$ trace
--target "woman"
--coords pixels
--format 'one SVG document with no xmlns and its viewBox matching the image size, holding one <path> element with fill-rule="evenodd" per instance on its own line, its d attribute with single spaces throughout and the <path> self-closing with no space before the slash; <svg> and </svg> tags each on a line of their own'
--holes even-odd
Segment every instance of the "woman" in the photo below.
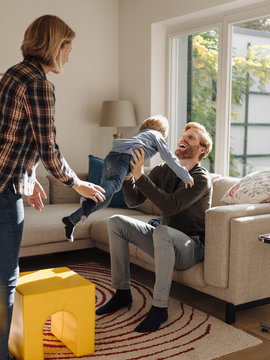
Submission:
<svg viewBox="0 0 270 360">
<path fill-rule="evenodd" d="M 42 198 L 47 198 L 41 185 L 36 180 L 35 171 L 40 158 L 46 168 L 55 178 L 68 186 L 72 187 L 82 196 L 92 199 L 96 202 L 105 200 L 104 190 L 99 186 L 80 180 L 62 156 L 55 140 L 54 116 L 55 104 L 54 86 L 47 80 L 46 75 L 50 71 L 58 74 L 62 71 L 63 65 L 68 61 L 75 33 L 62 20 L 55 16 L 46 15 L 38 18 L 26 30 L 21 48 L 24 60 L 11 68 L 5 73 L 0 82 L 0 284 L 6 295 L 7 317 L 7 324 L 4 336 L 0 340 L 0 360 L 9 359 L 8 348 L 8 339 L 13 306 L 15 289 L 19 272 L 18 263 L 20 245 L 22 236 L 24 212 L 21 194 L 27 195 L 29 204 L 36 210 L 40 211 L 43 206 Z"/>
</svg>

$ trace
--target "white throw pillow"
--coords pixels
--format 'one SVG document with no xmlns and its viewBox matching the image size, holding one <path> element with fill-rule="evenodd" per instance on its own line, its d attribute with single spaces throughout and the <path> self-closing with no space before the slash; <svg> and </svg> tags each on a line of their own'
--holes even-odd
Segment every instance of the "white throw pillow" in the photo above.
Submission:
<svg viewBox="0 0 270 360">
<path fill-rule="evenodd" d="M 258 171 L 250 174 L 241 179 L 240 181 L 229 189 L 222 198 L 221 201 L 230 204 L 253 203 L 263 203 L 270 202 L 270 170 L 266 170 L 264 171 Z"/>
</svg>

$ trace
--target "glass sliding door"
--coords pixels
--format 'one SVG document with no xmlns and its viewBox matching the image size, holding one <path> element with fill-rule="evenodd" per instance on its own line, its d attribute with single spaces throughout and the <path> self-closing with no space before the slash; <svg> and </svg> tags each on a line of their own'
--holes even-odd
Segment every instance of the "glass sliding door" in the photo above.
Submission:
<svg viewBox="0 0 270 360">
<path fill-rule="evenodd" d="M 218 60 L 219 34 L 218 29 L 210 29 L 207 31 L 185 35 L 174 36 L 170 40 L 170 85 L 169 92 L 171 128 L 170 135 L 170 144 L 172 149 L 176 148 L 177 141 L 181 134 L 184 127 L 187 122 L 195 121 L 205 126 L 215 143 L 216 113 L 216 96 L 217 82 Z M 202 160 L 202 165 L 206 167 L 212 172 L 214 172 L 215 145 L 213 150 L 206 160 Z"/>
<path fill-rule="evenodd" d="M 230 128 L 230 175 L 242 177 L 254 171 L 268 169 L 270 168 L 270 88 L 269 79 L 270 81 L 270 16 L 254 20 L 240 23 L 232 25 L 232 48 L 231 71 L 231 105 Z"/>
</svg>

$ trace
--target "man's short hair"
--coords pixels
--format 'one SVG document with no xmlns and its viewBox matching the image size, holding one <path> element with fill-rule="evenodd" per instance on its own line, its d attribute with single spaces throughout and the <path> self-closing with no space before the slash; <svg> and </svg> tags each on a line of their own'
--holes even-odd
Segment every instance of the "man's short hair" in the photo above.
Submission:
<svg viewBox="0 0 270 360">
<path fill-rule="evenodd" d="M 201 160 L 206 157 L 208 156 L 212 149 L 212 140 L 209 134 L 203 125 L 200 124 L 196 122 L 190 122 L 188 123 L 187 123 L 184 129 L 184 132 L 192 128 L 192 129 L 196 129 L 200 131 L 201 137 L 200 141 L 200 145 L 204 147 L 205 149 L 205 153 L 201 154 L 200 159 Z"/>
</svg>

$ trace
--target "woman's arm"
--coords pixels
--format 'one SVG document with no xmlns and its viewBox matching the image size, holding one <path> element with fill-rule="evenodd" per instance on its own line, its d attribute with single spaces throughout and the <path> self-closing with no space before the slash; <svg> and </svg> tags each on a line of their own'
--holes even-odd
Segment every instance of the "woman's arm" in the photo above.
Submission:
<svg viewBox="0 0 270 360">
<path fill-rule="evenodd" d="M 56 141 L 56 130 L 54 124 L 55 98 L 54 91 L 54 87 L 50 82 L 45 79 L 37 79 L 28 84 L 26 96 L 26 110 L 30 119 L 32 129 L 33 133 L 40 157 L 46 169 L 58 180 L 69 186 L 71 186 L 82 196 L 93 199 L 95 201 L 104 201 L 104 190 L 100 186 L 80 180 L 68 164 L 62 155 Z"/>
</svg>

